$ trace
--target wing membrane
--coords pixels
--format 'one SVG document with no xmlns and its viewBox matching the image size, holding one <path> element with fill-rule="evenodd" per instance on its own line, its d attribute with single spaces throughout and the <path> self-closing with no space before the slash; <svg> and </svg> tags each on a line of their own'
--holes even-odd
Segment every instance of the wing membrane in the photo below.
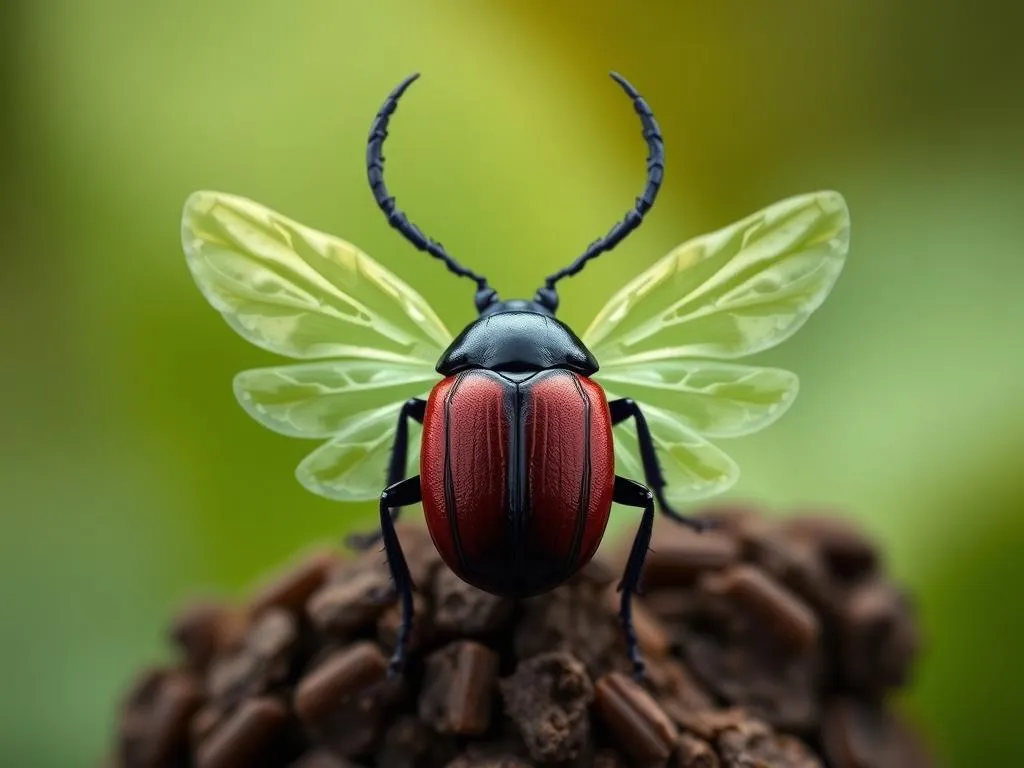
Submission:
<svg viewBox="0 0 1024 768">
<path fill-rule="evenodd" d="M 743 365 L 730 361 L 774 347 L 796 332 L 827 297 L 843 267 L 849 245 L 849 213 L 844 199 L 836 193 L 825 191 L 785 199 L 728 226 L 679 246 L 612 296 L 581 338 L 602 365 L 596 376 L 612 397 L 624 396 L 636 401 L 646 416 L 666 480 L 665 496 L 676 503 L 708 497 L 728 489 L 738 477 L 738 470 L 730 458 L 703 438 L 743 436 L 766 427 L 789 409 L 798 391 L 798 378 L 788 371 Z M 643 477 L 634 430 L 628 423 L 616 429 L 616 457 L 621 473 L 639 480 Z"/>
<path fill-rule="evenodd" d="M 598 375 L 603 385 L 625 391 L 645 409 L 654 407 L 673 415 L 675 419 L 701 434 L 712 437 L 735 437 L 758 431 L 778 419 L 791 405 L 798 391 L 797 375 L 785 370 L 712 361 L 679 359 L 654 361 L 640 365 L 602 367 Z"/>
<path fill-rule="evenodd" d="M 366 501 L 378 499 L 385 485 L 387 469 L 401 406 L 400 402 L 377 410 L 358 414 L 343 421 L 333 437 L 306 457 L 297 468 L 296 477 L 304 487 L 316 494 L 339 501 Z M 412 421 L 409 434 L 407 467 L 414 468 L 418 466 L 420 445 L 420 426 Z"/>
<path fill-rule="evenodd" d="M 182 225 L 183 247 L 195 281 L 208 301 L 243 338 L 269 351 L 307 362 L 245 371 L 236 377 L 233 388 L 240 403 L 256 421 L 283 435 L 329 440 L 305 458 L 296 471 L 299 481 L 312 492 L 337 500 L 358 501 L 377 499 L 382 491 L 401 406 L 410 397 L 425 396 L 438 379 L 434 366 L 453 337 L 420 294 L 353 245 L 304 226 L 248 199 L 215 192 L 196 192 L 185 203 Z M 415 466 L 419 452 L 418 425 L 413 424 L 409 444 L 409 466 Z"/>
<path fill-rule="evenodd" d="M 404 402 L 410 398 L 426 395 L 439 377 L 432 367 L 414 363 L 399 363 L 343 359 L 244 371 L 236 376 L 234 386 L 237 400 L 253 418 L 270 429 L 288 436 L 308 438 L 327 438 L 336 435 L 352 417 Z"/>
<path fill-rule="evenodd" d="M 450 333 L 423 298 L 404 282 L 349 243 L 304 226 L 248 199 L 207 191 L 194 193 L 185 204 L 182 226 L 182 243 L 195 281 L 207 299 L 243 338 L 274 353 L 301 359 L 345 357 L 403 362 L 418 360 L 433 366 L 452 338 Z"/>
<path fill-rule="evenodd" d="M 849 238 L 849 214 L 843 198 L 836 193 L 822 192 L 786 199 L 714 233 L 694 239 L 680 246 L 620 290 L 604 307 L 584 334 L 582 339 L 602 364 L 633 364 L 686 357 L 737 358 L 773 347 L 793 334 L 828 295 L 844 264 Z"/>
</svg>

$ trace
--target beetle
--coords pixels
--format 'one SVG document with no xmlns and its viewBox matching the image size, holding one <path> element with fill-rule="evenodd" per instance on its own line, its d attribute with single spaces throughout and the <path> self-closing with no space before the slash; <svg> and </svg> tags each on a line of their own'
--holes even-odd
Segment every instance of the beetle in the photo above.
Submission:
<svg viewBox="0 0 1024 768">
<path fill-rule="evenodd" d="M 485 277 L 459 263 L 408 219 L 385 186 L 382 148 L 398 101 L 418 75 L 409 76 L 390 93 L 371 124 L 366 153 L 367 177 L 376 203 L 394 229 L 457 276 L 475 281 L 475 317 L 454 339 L 421 296 L 351 244 L 299 224 L 250 200 L 221 193 L 195 192 L 186 203 L 182 226 L 183 249 L 199 289 L 237 332 L 267 350 L 302 360 L 301 364 L 242 372 L 235 380 L 236 396 L 252 417 L 282 434 L 330 439 L 299 464 L 299 481 L 319 495 L 346 501 L 377 499 L 380 528 L 347 539 L 358 550 L 382 543 L 403 613 L 388 674 L 403 667 L 413 611 L 411 578 L 395 525 L 402 509 L 422 502 L 428 532 L 446 565 L 464 581 L 490 593 L 517 598 L 540 594 L 562 584 L 591 560 L 605 535 L 613 503 L 642 510 L 620 583 L 619 619 L 636 676 L 645 671 L 632 623 L 632 608 L 658 510 L 670 520 L 700 531 L 706 523 L 676 511 L 673 502 L 718 494 L 736 480 L 735 464 L 703 437 L 749 435 L 786 411 L 796 394 L 797 378 L 787 371 L 736 364 L 733 359 L 768 348 L 791 336 L 828 295 L 843 265 L 848 245 L 848 210 L 840 194 L 823 191 L 786 199 L 714 233 L 684 243 L 617 292 L 581 337 L 557 317 L 559 283 L 623 241 L 650 212 L 663 180 L 665 142 L 648 104 L 628 81 L 612 72 L 639 117 L 648 151 L 645 186 L 627 215 L 567 266 L 547 277 L 532 299 L 502 300 Z M 408 474 L 410 457 L 419 452 L 419 473 Z M 377 471 L 385 475 L 383 492 L 372 491 Z M 612 436 L 616 426 L 632 428 L 632 435 Z M 395 397 L 428 386 L 424 396 Z M 418 442 L 411 436 L 413 423 L 422 431 Z"/>
<path fill-rule="evenodd" d="M 636 591 L 653 530 L 656 498 L 664 515 L 699 530 L 705 523 L 674 511 L 660 492 L 665 486 L 644 414 L 632 399 L 607 400 L 601 386 L 591 378 L 599 369 L 598 362 L 570 327 L 556 318 L 559 280 L 577 274 L 587 262 L 616 245 L 638 227 L 653 204 L 662 183 L 664 164 L 663 137 L 649 105 L 626 79 L 614 72 L 612 77 L 630 97 L 641 121 L 648 151 L 646 187 L 627 216 L 567 267 L 549 276 L 531 300 L 501 300 L 485 278 L 457 263 L 440 244 L 426 237 L 397 207 L 384 182 L 383 143 L 399 99 L 418 75 L 409 76 L 386 99 L 371 127 L 367 153 L 368 178 L 375 200 L 392 226 L 416 247 L 443 261 L 451 272 L 477 281 L 475 304 L 479 317 L 464 329 L 439 359 L 435 370 L 444 377 L 425 399 L 410 399 L 400 412 L 387 486 L 380 496 L 380 534 L 404 612 L 390 669 L 400 669 L 412 617 L 412 583 L 394 524 L 400 508 L 422 502 L 428 531 L 445 564 L 469 584 L 496 595 L 521 598 L 546 592 L 566 581 L 591 560 L 604 535 L 613 502 L 644 510 L 621 582 L 620 620 L 636 675 L 644 671 L 632 622 L 631 599 Z M 647 486 L 614 474 L 612 426 L 629 418 L 635 421 Z M 424 425 L 419 475 L 404 478 L 409 418 Z M 357 547 L 373 546 L 378 536 L 371 534 L 349 539 Z"/>
</svg>

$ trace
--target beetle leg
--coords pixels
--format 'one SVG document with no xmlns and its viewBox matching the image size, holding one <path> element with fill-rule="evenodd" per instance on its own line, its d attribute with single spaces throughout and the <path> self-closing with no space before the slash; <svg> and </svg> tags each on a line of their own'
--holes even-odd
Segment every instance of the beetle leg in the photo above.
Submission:
<svg viewBox="0 0 1024 768">
<path fill-rule="evenodd" d="M 706 529 L 710 524 L 706 521 L 683 515 L 675 511 L 668 503 L 664 495 L 664 488 L 666 484 L 659 465 L 654 444 L 647 421 L 639 407 L 633 400 L 627 398 L 611 401 L 609 405 L 613 425 L 617 425 L 629 418 L 633 418 L 636 424 L 637 438 L 645 479 L 658 503 L 661 512 L 674 521 L 688 526 L 698 531 Z"/>
<path fill-rule="evenodd" d="M 389 568 L 401 604 L 402 614 L 395 647 L 388 669 L 389 677 L 400 671 L 404 661 L 406 646 L 413 619 L 412 582 L 407 563 L 394 527 L 394 513 L 399 508 L 421 502 L 421 487 L 418 475 L 391 485 L 382 492 L 379 505 L 382 536 Z"/>
<path fill-rule="evenodd" d="M 407 470 L 408 444 L 408 419 L 413 419 L 422 425 L 425 412 L 426 401 L 414 398 L 407 401 L 400 411 L 386 479 L 386 486 L 390 487 L 404 478 Z M 367 550 L 381 541 L 382 533 L 379 529 L 370 532 L 349 534 L 344 541 L 348 546 L 357 550 Z M 401 509 L 395 506 L 390 512 L 393 521 L 398 519 Z"/>
<path fill-rule="evenodd" d="M 640 654 L 632 618 L 632 596 L 638 589 L 645 559 L 649 548 L 654 522 L 654 496 L 648 488 L 640 484 L 617 475 L 614 481 L 613 500 L 618 503 L 633 507 L 643 508 L 644 512 L 632 545 L 623 576 L 617 587 L 621 593 L 619 614 L 621 626 L 625 636 L 628 656 L 634 667 L 634 676 L 639 679 L 643 677 L 645 666 Z"/>
</svg>

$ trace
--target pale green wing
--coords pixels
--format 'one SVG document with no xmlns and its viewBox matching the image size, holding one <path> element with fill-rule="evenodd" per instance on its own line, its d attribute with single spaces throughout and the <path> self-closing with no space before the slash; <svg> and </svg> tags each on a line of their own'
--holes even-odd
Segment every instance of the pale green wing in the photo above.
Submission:
<svg viewBox="0 0 1024 768">
<path fill-rule="evenodd" d="M 423 298 L 409 286 L 349 243 L 304 226 L 247 199 L 215 192 L 197 192 L 186 201 L 182 227 L 183 244 L 190 269 L 202 293 L 240 335 L 268 351 L 310 362 L 246 371 L 237 376 L 233 385 L 239 402 L 252 417 L 270 429 L 289 436 L 330 440 L 301 462 L 296 476 L 309 490 L 330 498 L 353 501 L 377 499 L 383 487 L 401 405 L 411 397 L 425 397 L 439 377 L 434 367 L 453 337 Z M 419 442 L 411 434 L 409 466 L 416 466 Z"/>
<path fill-rule="evenodd" d="M 799 387 L 798 377 L 794 373 L 780 369 L 694 359 L 657 361 L 635 366 L 602 366 L 598 376 L 604 388 L 628 393 L 629 397 L 648 406 L 671 412 L 676 420 L 692 430 L 709 437 L 736 437 L 759 431 L 781 417 L 795 400 Z"/>
<path fill-rule="evenodd" d="M 768 349 L 794 334 L 827 297 L 844 265 L 849 243 L 849 211 L 839 193 L 824 191 L 785 199 L 718 231 L 694 239 L 678 247 L 620 290 L 601 310 L 582 338 L 602 366 L 596 377 L 613 395 L 634 398 L 648 416 L 664 473 L 677 481 L 668 480 L 667 495 L 676 502 L 708 496 L 726 489 L 737 477 L 735 466 L 720 453 L 709 454 L 709 443 L 681 441 L 677 428 L 695 436 L 733 437 L 758 431 L 777 419 L 792 404 L 798 389 L 797 376 L 786 371 L 727 362 Z M 635 441 L 628 436 L 633 426 L 627 423 L 617 430 L 616 458 L 626 473 L 640 466 Z"/>
<path fill-rule="evenodd" d="M 378 499 L 383 489 L 399 412 L 403 403 L 396 403 L 378 410 L 359 414 L 343 421 L 334 437 L 307 456 L 297 468 L 296 477 L 307 489 L 319 495 L 339 501 L 365 501 Z M 407 464 L 408 475 L 418 474 L 420 446 L 420 425 L 410 422 Z"/>
<path fill-rule="evenodd" d="M 411 397 L 426 397 L 439 376 L 433 368 L 417 363 L 404 364 L 371 360 L 340 359 L 245 371 L 235 377 L 235 392 L 239 401 L 251 416 L 265 426 L 281 434 L 297 437 L 330 439 L 301 462 L 296 473 L 298 479 L 309 490 L 322 496 L 343 501 L 362 501 L 377 499 L 384 487 L 400 408 Z M 418 425 L 411 423 L 407 467 L 415 468 L 419 455 Z"/>
<path fill-rule="evenodd" d="M 348 357 L 406 363 L 413 359 L 433 367 L 453 337 L 419 293 L 353 245 L 304 226 L 248 199 L 222 193 L 203 191 L 192 194 L 185 204 L 182 226 L 183 247 L 195 281 L 206 298 L 238 333 L 256 345 L 285 356 L 302 359 Z"/>
<path fill-rule="evenodd" d="M 773 347 L 797 331 L 830 292 L 845 262 L 849 238 L 849 214 L 844 199 L 836 192 L 820 192 L 783 200 L 718 231 L 694 239 L 678 247 L 620 290 L 603 308 L 582 336 L 584 342 L 602 365 L 629 364 L 686 357 L 737 358 Z"/>
<path fill-rule="evenodd" d="M 433 368 L 417 364 L 383 363 L 371 360 L 340 359 L 245 371 L 237 375 L 234 382 L 235 393 L 240 403 L 253 418 L 273 431 L 289 436 L 308 438 L 328 438 L 337 436 L 353 415 L 373 413 L 392 406 L 399 408 L 407 399 L 427 394 L 440 377 Z"/>
</svg>

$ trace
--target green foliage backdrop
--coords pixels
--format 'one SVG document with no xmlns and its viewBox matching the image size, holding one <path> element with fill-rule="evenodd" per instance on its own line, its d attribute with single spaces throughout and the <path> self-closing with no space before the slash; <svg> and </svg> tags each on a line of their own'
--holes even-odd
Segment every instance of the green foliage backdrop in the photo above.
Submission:
<svg viewBox="0 0 1024 768">
<path fill-rule="evenodd" d="M 1020 216 L 1024 206 L 1024 54 L 1016 39 L 1024 13 L 996 0 L 842 0 L 832 3 L 652 2 L 642 8 L 616 0 L 504 3 L 310 0 L 287 2 L 9 2 L 2 25 L 5 163 L 0 177 L 4 426 L 0 450 L 0 650 L 6 669 L 0 707 L 0 765 L 36 767 L 92 765 L 107 746 L 115 698 L 135 667 L 163 653 L 161 627 L 178 600 L 206 589 L 233 592 L 297 549 L 373 520 L 370 506 L 338 506 L 302 491 L 291 470 L 312 445 L 272 435 L 251 421 L 232 399 L 233 373 L 275 361 L 235 336 L 197 293 L 177 241 L 181 204 L 194 188 L 213 188 L 244 195 L 354 242 L 418 287 L 453 329 L 471 317 L 471 290 L 388 230 L 365 187 L 363 141 L 383 95 L 411 70 L 425 75 L 401 106 L 389 145 L 389 183 L 413 218 L 459 257 L 486 271 L 504 295 L 525 294 L 620 217 L 641 186 L 644 151 L 634 115 L 606 72 L 621 70 L 651 102 L 667 138 L 668 168 L 663 193 L 645 228 L 564 288 L 562 317 L 583 327 L 615 288 L 681 241 L 794 193 L 834 187 L 849 200 L 853 222 L 848 268 L 827 304 L 795 338 L 757 360 L 798 371 L 803 387 L 794 409 L 769 431 L 727 445 L 744 472 L 732 496 L 767 501 L 781 510 L 823 505 L 858 518 L 887 545 L 891 566 L 918 595 L 929 645 L 908 705 L 956 766 L 1012 765 L 1024 758 L 1010 713 L 1024 679 L 1014 640 L 1023 619 L 1024 476 L 1018 466 L 1024 447 Z M 620 510 L 617 531 L 634 522 Z"/>
</svg>

